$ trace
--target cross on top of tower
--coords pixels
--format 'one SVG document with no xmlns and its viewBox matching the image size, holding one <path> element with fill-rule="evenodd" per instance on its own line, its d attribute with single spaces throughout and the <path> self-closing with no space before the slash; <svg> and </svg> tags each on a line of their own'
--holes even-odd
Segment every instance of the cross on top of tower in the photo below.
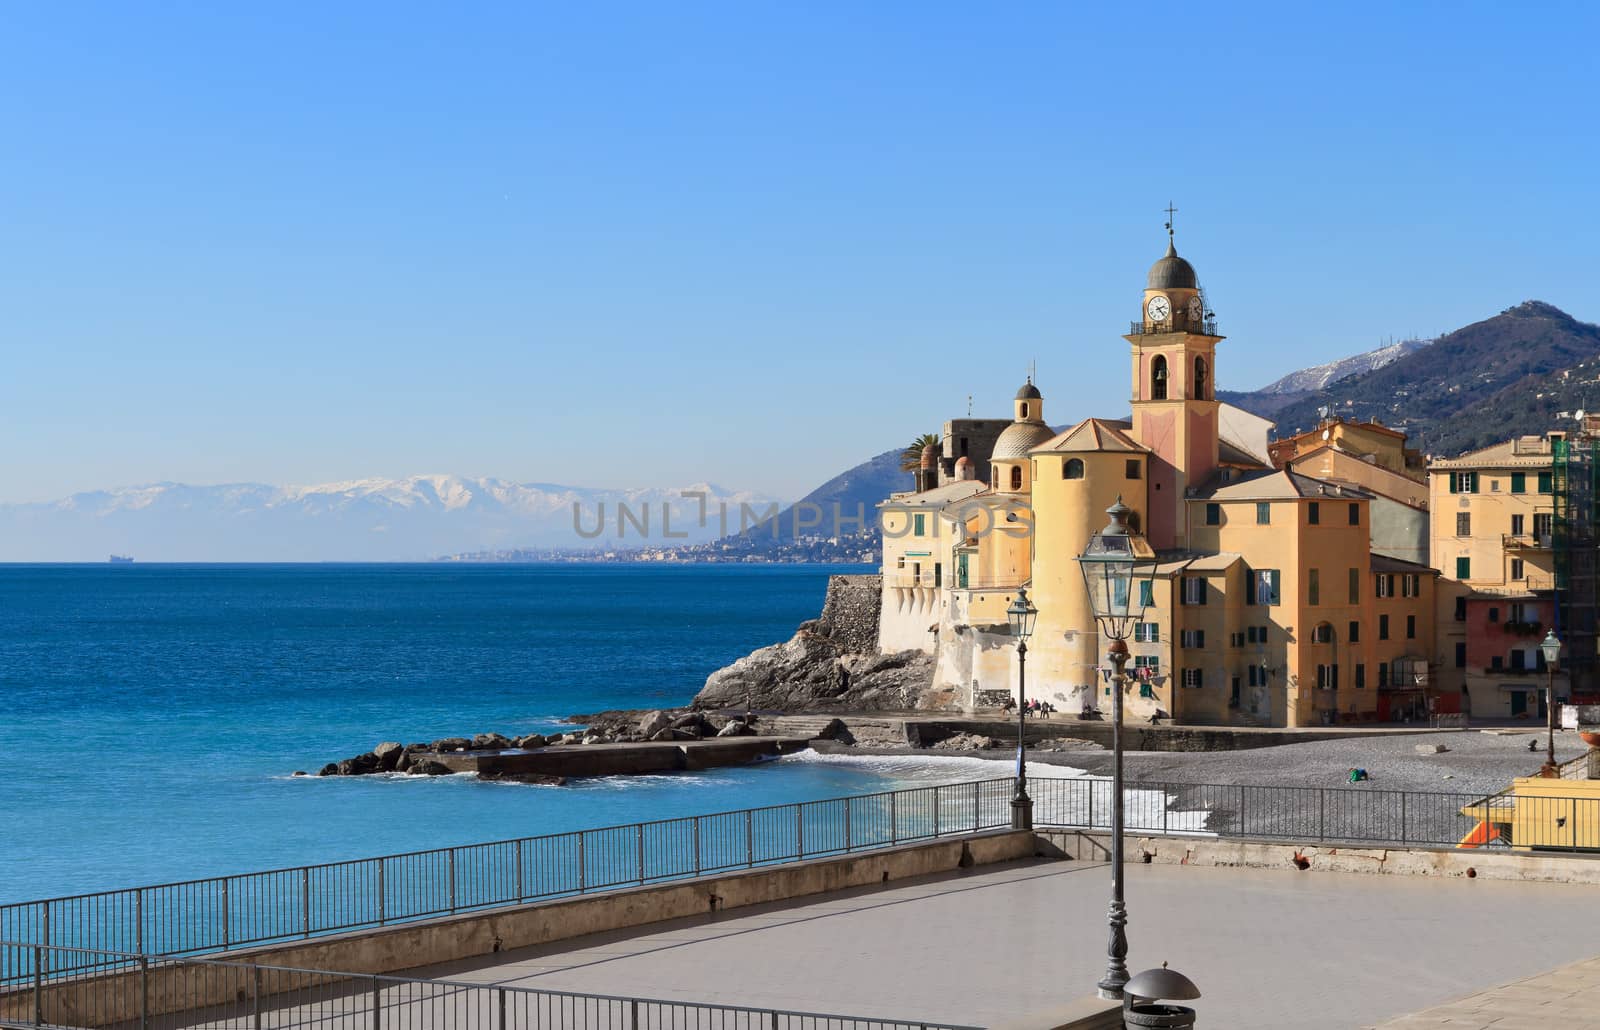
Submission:
<svg viewBox="0 0 1600 1030">
<path fill-rule="evenodd" d="M 1169 240 L 1172 239 L 1174 230 L 1173 223 L 1173 216 L 1177 209 L 1173 206 L 1170 200 L 1169 205 L 1165 210 L 1167 214 L 1167 219 L 1165 226 L 1169 234 Z"/>
</svg>

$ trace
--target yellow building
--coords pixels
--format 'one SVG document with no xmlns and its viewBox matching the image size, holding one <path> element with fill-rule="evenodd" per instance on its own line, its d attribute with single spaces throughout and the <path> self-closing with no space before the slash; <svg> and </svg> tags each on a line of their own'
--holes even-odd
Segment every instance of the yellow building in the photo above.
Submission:
<svg viewBox="0 0 1600 1030">
<path fill-rule="evenodd" d="M 1459 690 L 1472 715 L 1545 718 L 1546 667 L 1537 645 L 1555 620 L 1555 517 L 1554 444 L 1566 434 L 1523 437 L 1430 464 L 1430 502 L 1434 515 L 1431 538 L 1432 561 L 1440 576 L 1437 615 L 1440 632 L 1440 679 L 1445 690 Z"/>
<path fill-rule="evenodd" d="M 1030 380 L 1014 397 L 1012 422 L 996 437 L 991 455 L 963 454 L 970 462 L 988 461 L 989 480 L 969 495 L 898 495 L 883 506 L 886 530 L 927 507 L 954 531 L 946 552 L 921 553 L 903 534 L 884 540 L 885 626 L 904 601 L 893 592 L 929 588 L 936 595 L 911 611 L 934 622 L 897 625 L 882 646 L 912 639 L 929 641 L 937 657 L 936 686 L 972 707 L 986 707 L 1016 693 L 1015 643 L 1006 624 L 1005 606 L 1024 584 L 1040 611 L 1029 651 L 1027 694 L 1070 712 L 1106 711 L 1111 697 L 1106 645 L 1092 617 L 1077 560 L 1117 499 L 1129 506 L 1137 545 L 1155 556 L 1158 571 L 1130 646 L 1129 719 L 1165 714 L 1181 722 L 1301 726 L 1419 713 L 1434 639 L 1434 571 L 1420 560 L 1427 536 L 1420 484 L 1408 478 L 1403 436 L 1364 423 L 1340 428 L 1331 456 L 1309 446 L 1283 453 L 1291 469 L 1274 469 L 1263 420 L 1215 400 L 1218 334 L 1193 266 L 1178 255 L 1170 238 L 1167 253 L 1150 269 L 1129 334 L 1132 416 L 1128 422 L 1088 418 L 1055 435 L 1044 422 L 1042 393 Z"/>
</svg>

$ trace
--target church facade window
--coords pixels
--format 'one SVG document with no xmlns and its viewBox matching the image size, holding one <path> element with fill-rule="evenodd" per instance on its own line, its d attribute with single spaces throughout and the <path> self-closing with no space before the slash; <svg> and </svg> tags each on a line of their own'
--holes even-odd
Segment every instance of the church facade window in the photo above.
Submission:
<svg viewBox="0 0 1600 1030">
<path fill-rule="evenodd" d="M 1019 491 L 1022 487 L 1022 471 L 1020 465 L 1013 465 L 1010 470 L 1010 489 Z"/>
<path fill-rule="evenodd" d="M 1085 474 L 1083 461 L 1081 459 L 1073 458 L 1067 460 L 1063 466 L 1063 479 L 1083 479 Z"/>
</svg>

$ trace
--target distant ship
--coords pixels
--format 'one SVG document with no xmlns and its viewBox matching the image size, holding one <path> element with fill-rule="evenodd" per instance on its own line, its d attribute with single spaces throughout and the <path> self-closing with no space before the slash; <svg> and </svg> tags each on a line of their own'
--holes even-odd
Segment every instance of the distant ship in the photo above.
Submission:
<svg viewBox="0 0 1600 1030">
<path fill-rule="evenodd" d="M 130 556 L 112 554 L 109 557 L 109 564 L 133 564 L 134 558 Z"/>
</svg>

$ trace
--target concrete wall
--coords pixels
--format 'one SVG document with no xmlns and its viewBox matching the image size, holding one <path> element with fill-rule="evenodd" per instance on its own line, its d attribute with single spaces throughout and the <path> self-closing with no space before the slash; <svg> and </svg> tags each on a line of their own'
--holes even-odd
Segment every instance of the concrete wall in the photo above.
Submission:
<svg viewBox="0 0 1600 1030">
<path fill-rule="evenodd" d="M 673 919 L 695 917 L 711 919 L 724 910 L 828 893 L 1033 856 L 1038 839 L 1024 830 L 938 840 L 529 905 L 505 908 L 211 955 L 223 961 L 359 974 L 386 974 Z M 97 1026 L 139 1020 L 141 1004 L 151 1016 L 240 1002 L 250 997 L 246 974 L 195 976 L 195 967 L 155 965 L 143 983 L 137 971 L 100 977 L 80 977 L 47 986 L 41 998 L 47 1023 L 68 1026 Z M 34 999 L 30 989 L 0 995 L 0 1021 L 32 1022 Z M 273 978 L 279 991 L 328 980 L 315 976 Z"/>
<path fill-rule="evenodd" d="M 1192 837 L 1128 836 L 1126 861 L 1221 867 L 1241 867 L 1387 875 L 1442 876 L 1600 885 L 1600 855 L 1545 854 L 1453 848 L 1433 849 L 1368 848 Z M 1104 861 L 1109 853 L 1110 834 L 1073 831 L 1041 831 L 1041 851 L 1052 857 Z"/>
</svg>

